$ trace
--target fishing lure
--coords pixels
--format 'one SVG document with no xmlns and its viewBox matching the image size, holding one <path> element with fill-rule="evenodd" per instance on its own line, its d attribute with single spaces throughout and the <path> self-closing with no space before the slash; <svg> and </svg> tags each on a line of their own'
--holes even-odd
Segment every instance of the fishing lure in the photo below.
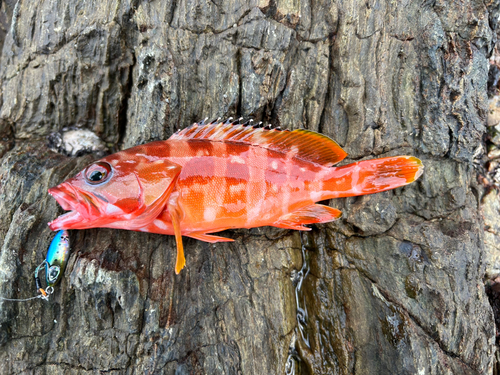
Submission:
<svg viewBox="0 0 500 375">
<path fill-rule="evenodd" d="M 67 230 L 60 230 L 53 239 L 50 245 L 45 260 L 35 269 L 35 282 L 37 290 L 44 295 L 47 296 L 47 290 L 52 291 L 54 286 L 59 282 L 63 275 L 69 256 L 70 249 L 69 234 Z M 43 289 L 38 275 L 42 267 L 45 267 L 46 284 L 48 288 Z"/>
<path fill-rule="evenodd" d="M 49 247 L 45 262 L 46 284 L 51 287 L 55 286 L 59 282 L 63 275 L 69 256 L 70 249 L 69 234 L 67 230 L 61 230 L 56 235 Z"/>
<path fill-rule="evenodd" d="M 345 158 L 347 154 L 341 147 L 327 136 L 303 129 L 284 131 L 231 122 L 196 123 L 173 135 L 167 141 L 158 141 L 134 147 L 108 156 L 90 165 L 74 177 L 48 190 L 67 213 L 48 224 L 52 230 L 104 227 L 175 235 L 177 248 L 176 274 L 185 266 L 182 236 L 188 236 L 206 242 L 234 241 L 211 234 L 231 228 L 247 228 L 267 226 L 299 230 L 311 230 L 304 224 L 325 223 L 338 219 L 341 215 L 340 210 L 316 203 L 327 199 L 376 193 L 405 185 L 415 181 L 423 172 L 422 161 L 409 155 L 361 161 L 340 167 L 331 167 Z"/>
<path fill-rule="evenodd" d="M 37 290 L 40 294 L 33 297 L 22 299 L 17 299 L 0 297 L 0 300 L 19 302 L 22 302 L 40 298 L 48 300 L 49 296 L 53 293 L 54 287 L 59 282 L 63 275 L 69 257 L 70 249 L 70 245 L 69 234 L 67 230 L 60 230 L 55 236 L 51 242 L 45 260 L 37 266 L 34 273 L 35 283 Z M 41 269 L 45 267 L 46 284 L 46 288 L 43 288 L 39 276 Z"/>
</svg>

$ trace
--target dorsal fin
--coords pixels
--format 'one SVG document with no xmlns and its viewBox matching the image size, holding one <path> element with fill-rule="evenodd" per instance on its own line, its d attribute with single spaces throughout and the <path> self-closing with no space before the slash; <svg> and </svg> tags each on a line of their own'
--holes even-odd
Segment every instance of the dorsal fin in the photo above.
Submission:
<svg viewBox="0 0 500 375">
<path fill-rule="evenodd" d="M 293 152 L 293 157 L 323 165 L 328 167 L 339 162 L 345 158 L 347 154 L 335 141 L 324 135 L 311 131 L 303 129 L 297 129 L 292 131 L 255 127 L 246 124 L 223 122 L 218 122 L 208 124 L 200 123 L 195 123 L 188 127 L 172 135 L 168 140 L 206 140 L 222 142 L 243 143 L 262 147 L 271 150 L 284 153 Z"/>
</svg>

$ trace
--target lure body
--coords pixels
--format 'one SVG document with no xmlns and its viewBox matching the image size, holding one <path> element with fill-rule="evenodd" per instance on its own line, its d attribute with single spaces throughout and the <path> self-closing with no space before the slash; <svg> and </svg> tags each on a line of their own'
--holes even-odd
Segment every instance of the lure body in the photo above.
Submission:
<svg viewBox="0 0 500 375">
<path fill-rule="evenodd" d="M 419 159 L 409 156 L 393 157 L 363 161 L 340 167 L 331 167 L 347 155 L 338 144 L 326 136 L 302 129 L 291 131 L 271 130 L 227 123 L 197 123 L 175 134 L 168 141 L 159 141 L 131 148 L 106 157 L 91 165 L 75 177 L 48 191 L 63 208 L 72 212 L 61 216 L 49 224 L 52 230 L 106 227 L 175 235 L 178 249 L 176 273 L 185 266 L 181 235 L 208 242 L 233 241 L 210 234 L 230 228 L 252 228 L 266 225 L 297 230 L 310 230 L 304 224 L 331 222 L 341 216 L 341 211 L 314 202 L 333 198 L 369 194 L 391 189 L 411 183 L 422 174 L 423 167 Z"/>
<path fill-rule="evenodd" d="M 67 230 L 61 230 L 55 236 L 50 245 L 46 256 L 45 263 L 46 284 L 51 287 L 55 286 L 59 282 L 63 275 L 69 256 L 70 249 L 69 234 Z"/>
</svg>

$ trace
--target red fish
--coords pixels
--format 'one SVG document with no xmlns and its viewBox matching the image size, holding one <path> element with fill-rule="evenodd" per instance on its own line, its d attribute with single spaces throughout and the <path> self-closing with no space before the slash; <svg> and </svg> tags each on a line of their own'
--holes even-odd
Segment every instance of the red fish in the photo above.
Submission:
<svg viewBox="0 0 500 375">
<path fill-rule="evenodd" d="M 347 156 L 341 147 L 327 136 L 303 129 L 288 131 L 272 130 L 227 122 L 214 122 L 209 124 L 197 123 L 173 135 L 166 141 L 158 141 L 134 147 L 108 156 L 90 165 L 74 177 L 48 190 L 67 213 L 48 224 L 52 230 L 104 227 L 175 235 L 177 247 L 176 274 L 185 266 L 182 235 L 208 242 L 234 241 L 211 234 L 231 228 L 247 228 L 267 226 L 299 230 L 311 230 L 304 224 L 325 223 L 338 219 L 342 214 L 339 210 L 315 202 L 335 198 L 375 193 L 406 185 L 416 180 L 424 172 L 421 160 L 411 156 L 391 157 L 362 161 L 339 167 L 331 167 Z"/>
</svg>

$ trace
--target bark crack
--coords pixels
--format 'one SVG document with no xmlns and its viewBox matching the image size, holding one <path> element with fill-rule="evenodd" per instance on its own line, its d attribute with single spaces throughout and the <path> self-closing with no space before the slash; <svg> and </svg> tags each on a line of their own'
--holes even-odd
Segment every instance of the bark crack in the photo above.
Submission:
<svg viewBox="0 0 500 375">
<path fill-rule="evenodd" d="M 378 285 L 379 284 L 368 275 L 361 270 L 358 269 L 358 272 L 368 279 L 380 292 L 384 297 L 388 301 L 395 306 L 396 306 L 408 316 L 415 324 L 418 327 L 424 332 L 428 339 L 436 343 L 442 352 L 448 356 L 457 360 L 461 364 L 465 367 L 471 370 L 476 370 L 469 364 L 465 363 L 461 357 L 456 354 L 445 349 L 441 340 L 435 338 L 435 335 L 431 332 L 429 330 L 421 321 L 418 317 L 414 315 L 410 312 L 400 303 L 397 300 L 393 299 L 389 293 Z"/>
</svg>

